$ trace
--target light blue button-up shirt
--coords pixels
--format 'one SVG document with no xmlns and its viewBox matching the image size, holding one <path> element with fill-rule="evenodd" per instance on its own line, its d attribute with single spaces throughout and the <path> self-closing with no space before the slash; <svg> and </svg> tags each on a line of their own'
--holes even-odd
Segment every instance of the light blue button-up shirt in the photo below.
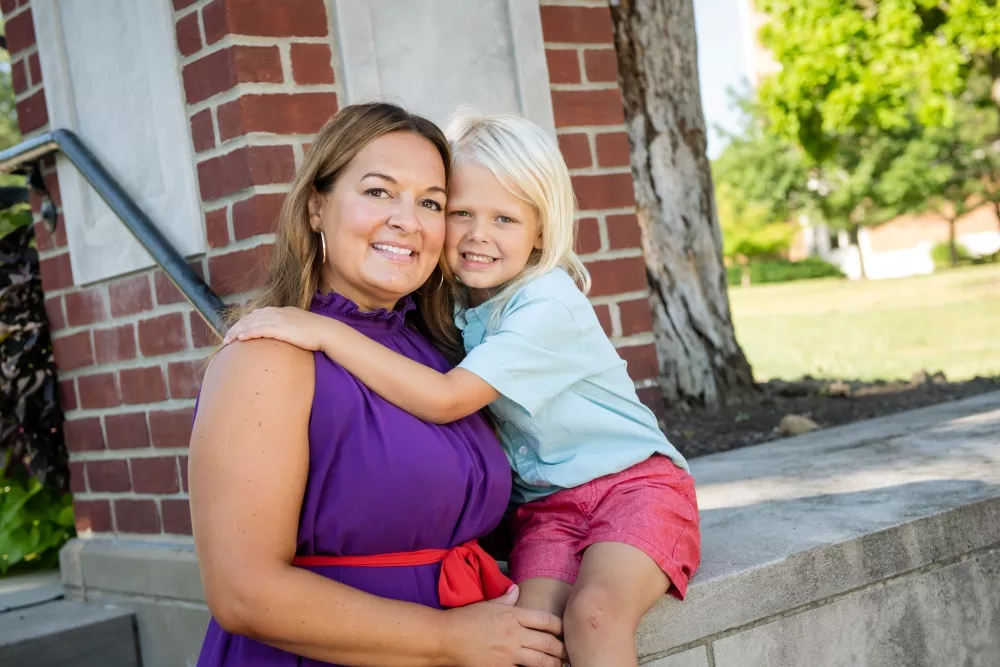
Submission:
<svg viewBox="0 0 1000 667">
<path fill-rule="evenodd" d="M 481 377 L 502 395 L 490 405 L 499 422 L 500 437 L 515 475 L 513 502 L 520 504 L 621 471 L 660 452 L 687 471 L 687 463 L 659 429 L 654 414 L 640 402 L 623 361 L 603 331 L 592 305 L 566 272 L 558 268 L 523 287 L 509 301 L 497 321 L 493 321 L 494 299 L 456 315 L 467 355 L 459 366 Z"/>
</svg>

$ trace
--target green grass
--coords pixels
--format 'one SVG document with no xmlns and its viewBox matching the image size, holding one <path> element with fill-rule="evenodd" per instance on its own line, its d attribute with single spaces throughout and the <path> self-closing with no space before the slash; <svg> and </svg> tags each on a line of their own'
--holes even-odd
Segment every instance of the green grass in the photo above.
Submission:
<svg viewBox="0 0 1000 667">
<path fill-rule="evenodd" d="M 906 379 L 918 370 L 943 371 L 950 380 L 966 379 L 979 375 L 1000 375 L 1000 266 L 991 265 L 948 270 L 931 275 L 883 281 L 818 280 L 730 289 L 730 300 L 738 338 L 759 381 L 773 378 L 794 379 L 808 374 L 817 377 L 871 380 L 878 379 Z"/>
</svg>

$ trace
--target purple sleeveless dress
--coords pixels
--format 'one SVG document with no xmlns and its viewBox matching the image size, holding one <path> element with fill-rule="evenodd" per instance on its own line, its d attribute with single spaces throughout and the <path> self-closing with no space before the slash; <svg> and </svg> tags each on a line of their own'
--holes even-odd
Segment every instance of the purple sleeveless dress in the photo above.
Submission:
<svg viewBox="0 0 1000 667">
<path fill-rule="evenodd" d="M 377 396 L 325 355 L 315 353 L 315 391 L 309 425 L 309 473 L 299 522 L 297 555 L 368 555 L 452 547 L 488 533 L 499 524 L 511 494 L 511 475 L 506 457 L 486 421 L 477 414 L 444 426 L 424 422 Z M 394 311 L 360 312 L 354 302 L 333 293 L 315 297 L 310 310 L 346 323 L 398 353 L 446 373 L 451 366 L 433 346 L 404 320 L 414 304 L 408 297 Z M 437 586 L 440 564 L 390 568 L 334 567 L 309 568 L 319 574 L 378 596 L 440 608 Z M 224 630 L 212 619 L 203 644 L 198 667 L 284 667 L 328 664 L 300 657 Z"/>
</svg>

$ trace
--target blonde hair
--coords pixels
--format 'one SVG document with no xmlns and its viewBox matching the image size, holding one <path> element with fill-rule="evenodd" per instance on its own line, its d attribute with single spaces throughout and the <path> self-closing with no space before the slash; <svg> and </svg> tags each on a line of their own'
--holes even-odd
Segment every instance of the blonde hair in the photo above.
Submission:
<svg viewBox="0 0 1000 667">
<path fill-rule="evenodd" d="M 542 249 L 533 251 L 524 270 L 491 298 L 497 300 L 494 315 L 498 317 L 514 294 L 525 285 L 557 268 L 563 268 L 586 295 L 590 288 L 590 275 L 574 250 L 576 233 L 575 200 L 568 169 L 556 142 L 536 124 L 512 114 L 478 116 L 462 108 L 452 119 L 445 133 L 450 141 L 454 167 L 466 162 L 471 162 L 488 169 L 511 194 L 533 206 L 537 212 L 542 238 Z M 461 289 L 456 291 L 462 306 L 469 305 Z"/>
</svg>

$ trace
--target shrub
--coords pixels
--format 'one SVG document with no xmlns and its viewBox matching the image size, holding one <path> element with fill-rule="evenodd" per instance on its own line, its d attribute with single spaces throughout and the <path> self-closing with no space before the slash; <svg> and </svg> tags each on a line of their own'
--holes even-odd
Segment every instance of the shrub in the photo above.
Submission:
<svg viewBox="0 0 1000 667">
<path fill-rule="evenodd" d="M 1000 260 L 1000 251 L 987 255 L 976 255 L 961 243 L 956 243 L 957 266 L 977 265 L 990 263 L 994 263 Z M 936 269 L 948 268 L 952 267 L 951 260 L 950 247 L 948 242 L 943 242 L 933 246 L 930 252 L 932 260 Z"/>
<path fill-rule="evenodd" d="M 58 567 L 58 550 L 74 533 L 74 520 L 71 494 L 57 490 L 21 472 L 10 476 L 0 475 L 0 575 L 22 571 Z"/>
<path fill-rule="evenodd" d="M 807 279 L 834 277 L 844 277 L 843 272 L 836 266 L 819 258 L 811 257 L 796 262 L 780 259 L 775 259 L 752 261 L 747 267 L 735 266 L 729 267 L 727 271 L 727 280 L 730 285 L 740 285 L 743 269 L 749 270 L 751 284 L 773 283 Z"/>
</svg>

